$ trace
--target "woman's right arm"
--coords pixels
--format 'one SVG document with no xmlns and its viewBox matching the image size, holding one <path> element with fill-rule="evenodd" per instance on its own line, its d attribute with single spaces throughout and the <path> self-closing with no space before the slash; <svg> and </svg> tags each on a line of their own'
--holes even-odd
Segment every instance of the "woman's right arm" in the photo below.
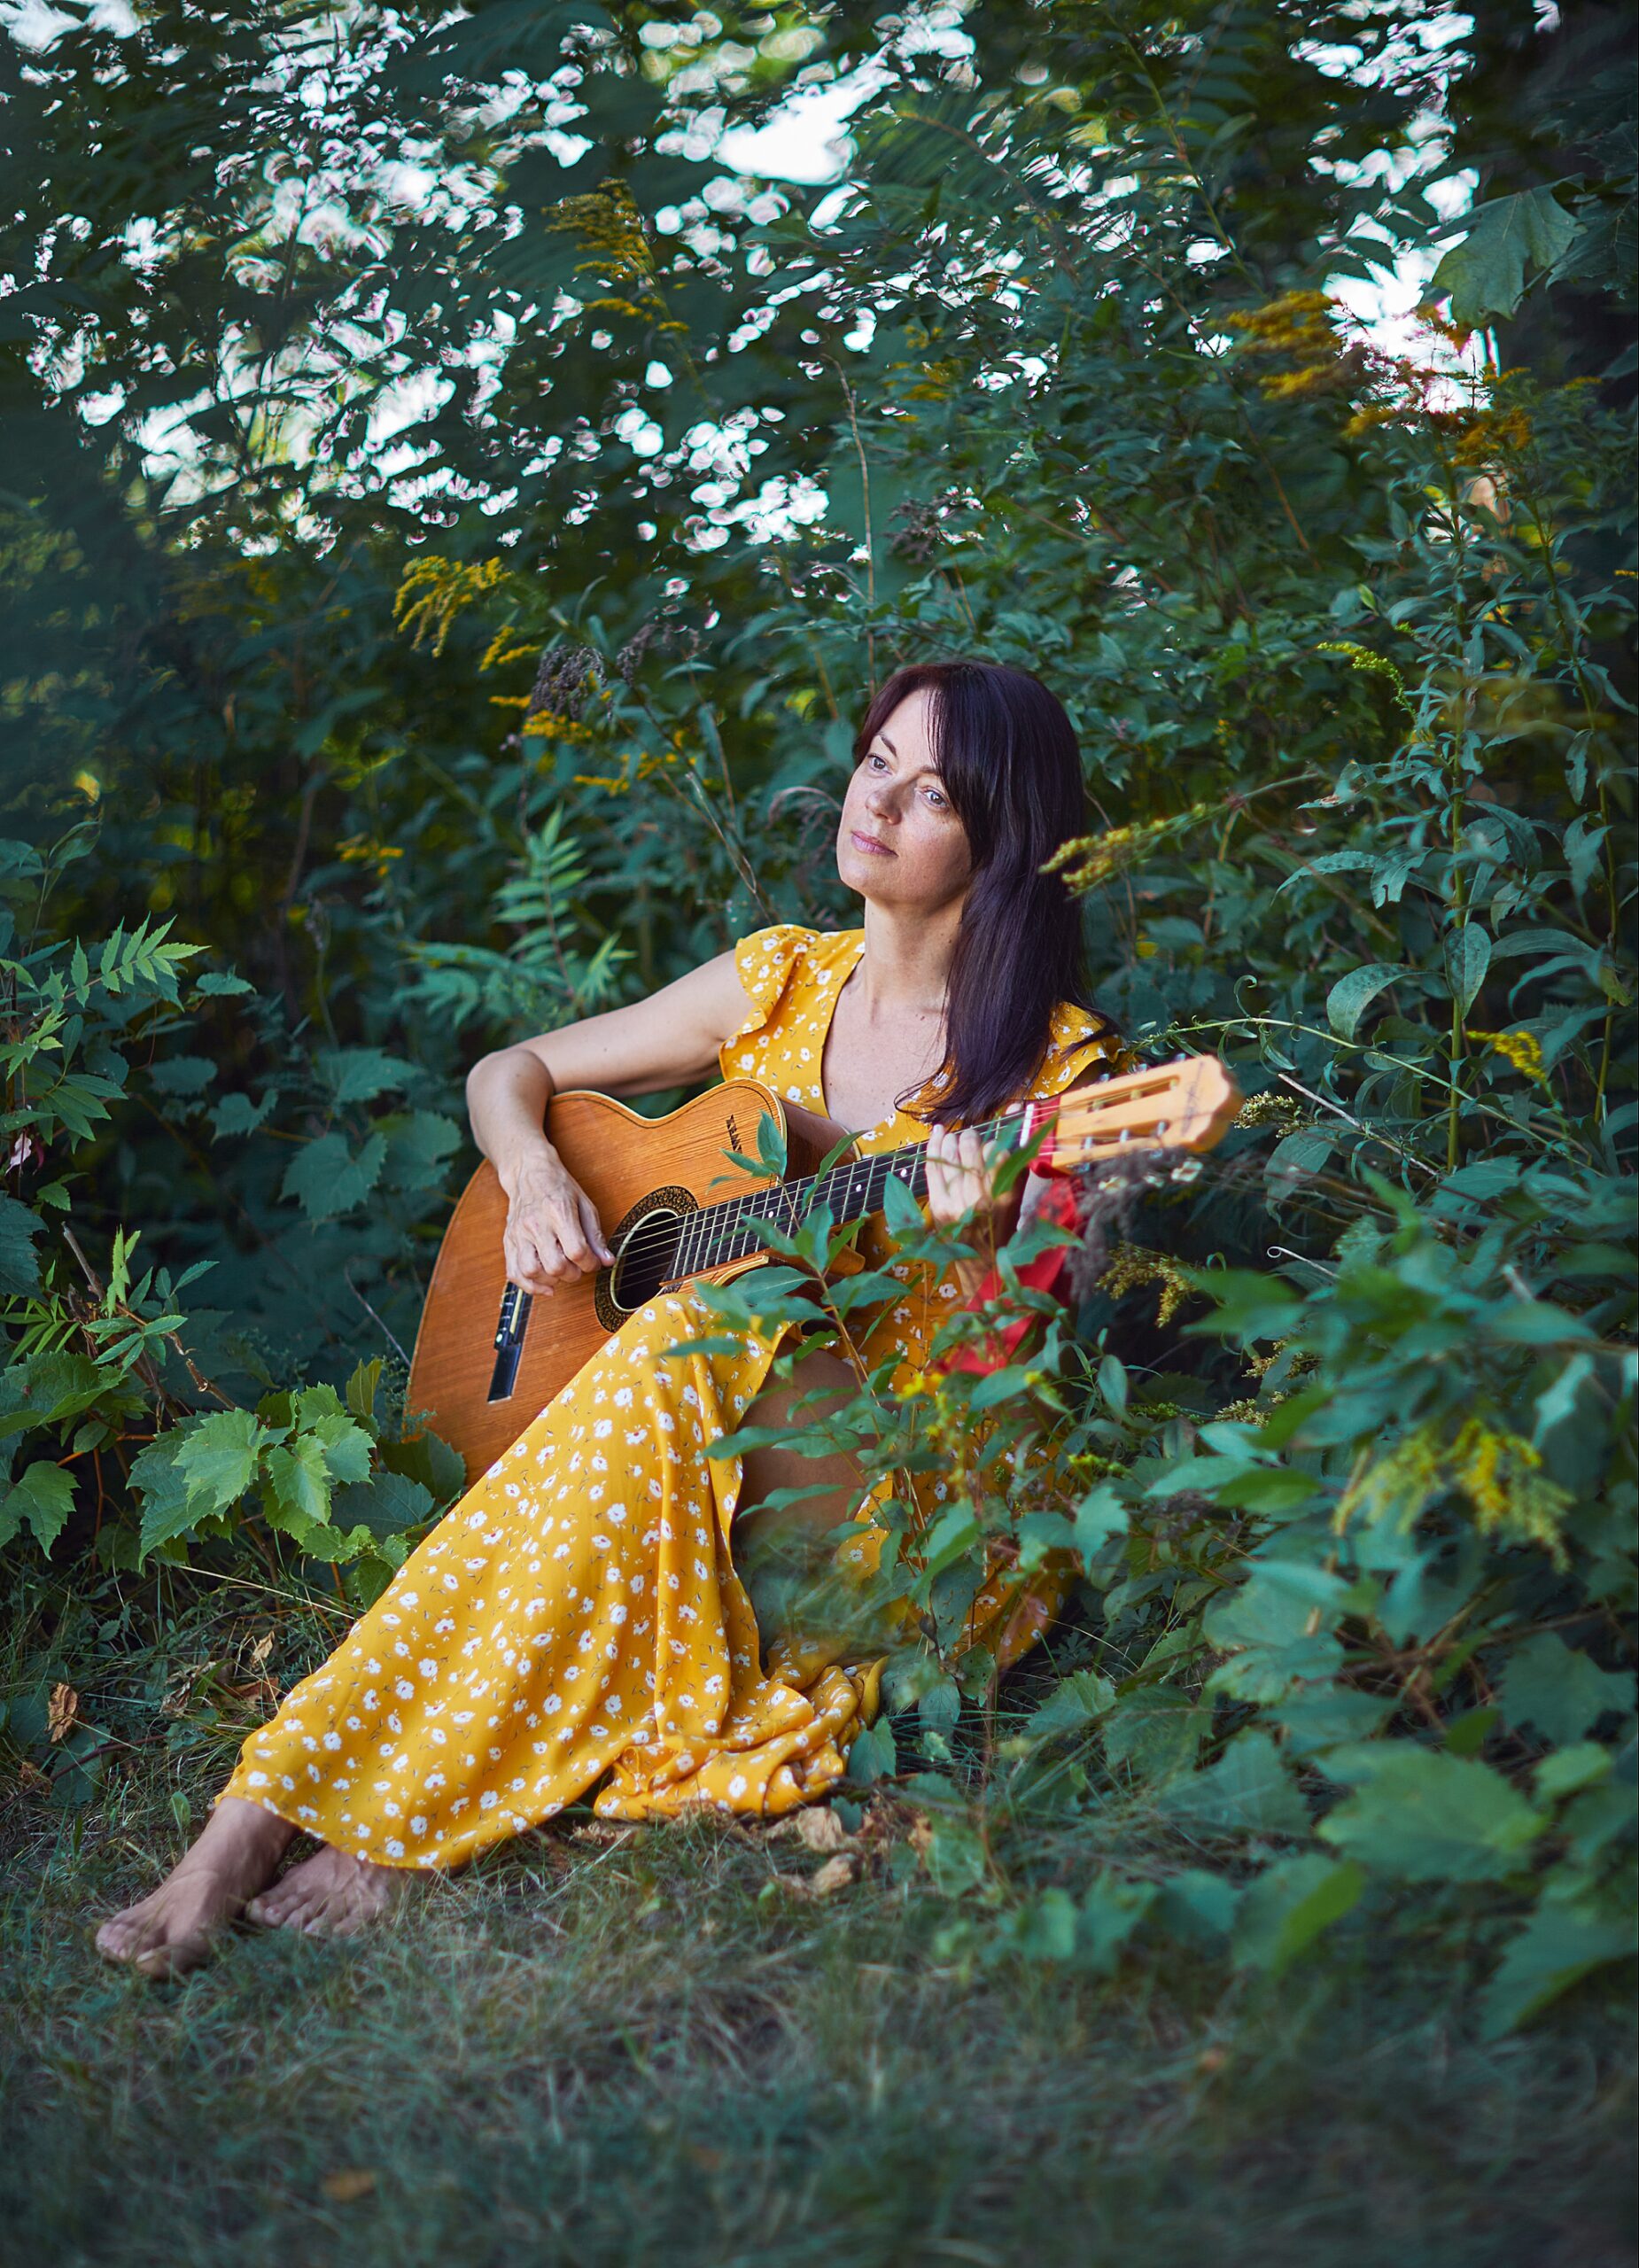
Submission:
<svg viewBox="0 0 1639 2268">
<path fill-rule="evenodd" d="M 574 1281 L 612 1259 L 594 1206 L 566 1170 L 544 1130 L 547 1107 L 555 1091 L 584 1087 L 619 1097 L 660 1091 L 702 1077 L 716 1067 L 718 1051 L 745 1022 L 753 1007 L 729 951 L 632 1006 L 587 1018 L 482 1057 L 467 1075 L 466 1097 L 475 1139 L 493 1166 L 509 1200 L 505 1247 L 509 1278 L 528 1293 L 547 1297 L 555 1284 Z"/>
</svg>

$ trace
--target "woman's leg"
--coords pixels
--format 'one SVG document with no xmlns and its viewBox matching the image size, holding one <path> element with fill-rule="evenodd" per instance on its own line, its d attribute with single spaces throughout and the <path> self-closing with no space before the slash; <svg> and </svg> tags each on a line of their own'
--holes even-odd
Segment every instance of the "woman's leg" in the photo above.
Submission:
<svg viewBox="0 0 1639 2268">
<path fill-rule="evenodd" d="M 125 1961 L 147 1977 L 162 1977 L 182 1973 L 204 1960 L 213 1938 L 270 1880 L 295 1829 L 252 1802 L 228 1798 L 216 1806 L 198 1839 L 155 1892 L 107 1920 L 96 1933 L 97 1950 L 108 1959 Z"/>
</svg>

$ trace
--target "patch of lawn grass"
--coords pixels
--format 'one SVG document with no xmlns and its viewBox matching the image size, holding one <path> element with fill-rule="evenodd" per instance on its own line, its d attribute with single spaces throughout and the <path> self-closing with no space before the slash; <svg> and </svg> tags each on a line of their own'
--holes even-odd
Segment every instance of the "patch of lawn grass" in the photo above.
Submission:
<svg viewBox="0 0 1639 2268">
<path fill-rule="evenodd" d="M 338 1945 L 241 1930 L 208 1969 L 172 1987 L 144 1984 L 95 1958 L 88 1924 L 149 1885 L 181 1844 L 164 1789 L 128 1778 L 74 1821 L 35 1802 L 12 1807 L 9 1884 L 0 1906 L 0 2254 L 20 2262 L 190 2268 L 219 2264 L 573 2262 L 575 2268 L 832 2268 L 1194 2261 L 1293 2268 L 1614 2268 L 1629 2259 L 1634 2054 L 1622 2021 L 1588 1995 L 1522 2038 L 1481 2046 L 1441 1973 L 1386 1975 L 1359 1941 L 1277 1986 L 1251 1987 L 1173 1953 L 1138 1952 L 1114 1979 L 1018 1967 L 963 1974 L 928 1951 L 942 1904 L 880 1871 L 823 1900 L 793 1895 L 774 1880 L 819 1864 L 803 1847 L 709 1818 L 594 1842 L 566 1830 L 523 1841 L 457 1878 L 428 1881 L 371 1937 Z"/>
</svg>

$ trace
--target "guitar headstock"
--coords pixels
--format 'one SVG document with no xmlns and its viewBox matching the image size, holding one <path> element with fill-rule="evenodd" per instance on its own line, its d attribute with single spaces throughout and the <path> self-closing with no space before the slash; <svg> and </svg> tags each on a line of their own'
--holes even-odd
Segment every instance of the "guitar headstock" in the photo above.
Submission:
<svg viewBox="0 0 1639 2268">
<path fill-rule="evenodd" d="M 1242 1102 L 1241 1091 L 1224 1066 L 1216 1057 L 1202 1055 L 1115 1076 L 1040 1108 L 1053 1113 L 1052 1130 L 1038 1156 L 1037 1170 L 1060 1176 L 1114 1157 L 1176 1151 L 1197 1153 L 1214 1147 L 1232 1122 Z"/>
</svg>

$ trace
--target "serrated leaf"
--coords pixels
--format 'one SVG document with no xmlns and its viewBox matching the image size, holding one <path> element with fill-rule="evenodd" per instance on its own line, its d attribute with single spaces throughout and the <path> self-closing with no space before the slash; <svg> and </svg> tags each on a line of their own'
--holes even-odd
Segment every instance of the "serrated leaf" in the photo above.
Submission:
<svg viewBox="0 0 1639 2268">
<path fill-rule="evenodd" d="M 1578 231 L 1578 222 L 1557 204 L 1550 190 L 1538 187 L 1488 201 L 1475 209 L 1464 238 L 1445 252 L 1430 280 L 1430 293 L 1450 295 L 1450 321 L 1461 330 L 1472 329 L 1490 315 L 1512 314 L 1524 291 L 1527 268 L 1551 268 L 1565 256 Z"/>
<path fill-rule="evenodd" d="M 1557 1748 L 1580 1740 L 1608 1713 L 1627 1713 L 1635 1708 L 1635 1690 L 1633 1674 L 1604 1670 L 1583 1651 L 1568 1645 L 1550 1631 L 1533 1636 L 1509 1658 L 1498 1685 L 1498 1697 L 1506 1722 L 1516 1730 L 1530 1728 Z"/>
<path fill-rule="evenodd" d="M 330 1480 L 322 1445 L 313 1433 L 297 1435 L 289 1444 L 278 1444 L 268 1450 L 265 1460 L 268 1495 L 267 1517 L 269 1525 L 303 1539 L 310 1526 L 327 1521 L 330 1510 Z"/>
<path fill-rule="evenodd" d="M 1263 1870 L 1247 1888 L 1239 1907 L 1232 1942 L 1235 1962 L 1276 1977 L 1325 1929 L 1355 1906 L 1366 1882 L 1363 1870 L 1352 1861 L 1337 1861 L 1310 1852 L 1281 1861 Z"/>
<path fill-rule="evenodd" d="M 1483 2035 L 1495 2039 L 1520 2026 L 1593 1969 L 1631 1956 L 1639 1946 L 1639 1927 L 1632 1915 L 1591 1915 L 1545 1897 L 1507 1948 L 1498 1968 L 1482 1993 Z"/>
<path fill-rule="evenodd" d="M 194 980 L 198 993 L 207 997 L 236 996 L 252 992 L 255 988 L 245 979 L 226 972 L 206 972 Z"/>
<path fill-rule="evenodd" d="M 1174 1823 L 1198 1833 L 1307 1834 L 1309 1825 L 1309 1813 L 1270 1736 L 1261 1729 L 1239 1733 L 1213 1766 L 1175 1781 L 1156 1798 L 1159 1810 Z"/>
<path fill-rule="evenodd" d="M 49 1554 L 74 1508 L 74 1485 L 72 1474 L 56 1464 L 42 1459 L 31 1464 L 0 1501 L 0 1545 L 11 1540 L 26 1522 L 43 1552 Z"/>
<path fill-rule="evenodd" d="M 310 1219 L 316 1222 L 336 1217 L 364 1201 L 378 1179 L 387 1151 L 386 1137 L 377 1131 L 368 1138 L 355 1160 L 344 1136 L 332 1130 L 304 1145 L 287 1170 L 281 1187 L 281 1197 L 298 1199 Z"/>
<path fill-rule="evenodd" d="M 416 1076 L 414 1065 L 376 1047 L 356 1047 L 321 1052 L 315 1065 L 319 1076 L 330 1090 L 338 1106 L 371 1099 L 384 1093 L 400 1091 L 411 1084 Z"/>
<path fill-rule="evenodd" d="M 336 1490 L 331 1514 L 338 1526 L 362 1526 L 379 1539 L 422 1524 L 435 1508 L 432 1492 L 420 1481 L 399 1472 L 381 1471 L 368 1480 L 351 1483 Z"/>
<path fill-rule="evenodd" d="M 255 1475 L 259 1452 L 268 1437 L 252 1411 L 237 1409 L 213 1413 L 190 1425 L 176 1452 L 176 1462 L 198 1514 L 225 1510 L 245 1494 Z"/>
<path fill-rule="evenodd" d="M 1546 1817 L 1488 1764 L 1400 1741 L 1335 1751 L 1324 1766 L 1329 1777 L 1364 1783 L 1318 1825 L 1319 1836 L 1375 1873 L 1406 1881 L 1439 1883 L 1501 1879 L 1517 1870 L 1547 1823 Z"/>
<path fill-rule="evenodd" d="M 0 1196 L 0 1293 L 27 1297 L 41 1289 L 39 1261 L 32 1239 L 41 1234 L 44 1224 L 29 1208 L 9 1196 Z"/>
</svg>

